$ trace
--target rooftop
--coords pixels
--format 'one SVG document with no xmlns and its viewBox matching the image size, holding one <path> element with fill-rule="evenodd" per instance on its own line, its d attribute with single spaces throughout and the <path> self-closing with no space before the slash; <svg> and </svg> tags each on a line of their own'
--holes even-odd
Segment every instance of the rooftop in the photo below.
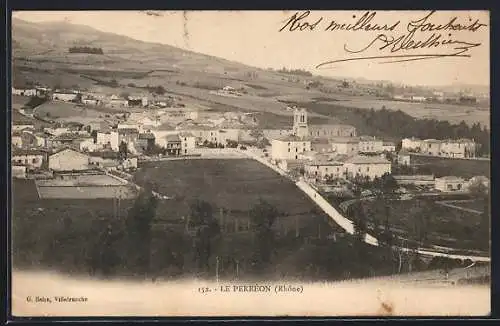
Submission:
<svg viewBox="0 0 500 326">
<path fill-rule="evenodd" d="M 330 139 L 330 143 L 342 143 L 349 144 L 347 143 L 353 144 L 358 143 L 360 139 L 361 138 L 355 137 L 333 137 L 331 138 Z"/>
<path fill-rule="evenodd" d="M 34 150 L 24 149 L 16 149 L 12 150 L 12 156 L 16 156 L 35 155 L 43 155 L 47 154 L 47 152 L 43 150 L 33 149 Z"/>
<path fill-rule="evenodd" d="M 379 156 L 374 156 L 356 155 L 345 160 L 345 163 L 358 164 L 390 164 L 390 162 L 386 159 Z"/>
<path fill-rule="evenodd" d="M 152 133 L 140 133 L 138 137 L 140 139 L 155 139 L 155 135 Z"/>
<path fill-rule="evenodd" d="M 179 142 L 182 140 L 179 137 L 179 135 L 169 135 L 165 136 L 165 139 L 169 142 Z"/>
<path fill-rule="evenodd" d="M 137 134 L 140 132 L 137 129 L 133 128 L 121 128 L 117 129 L 117 131 L 119 134 Z"/>
<path fill-rule="evenodd" d="M 283 136 L 275 138 L 275 140 L 286 142 L 302 142 L 308 141 L 312 140 L 308 137 L 301 138 L 294 135 L 285 135 L 287 136 Z"/>
<path fill-rule="evenodd" d="M 437 180 L 451 182 L 463 182 L 464 180 L 463 178 L 454 176 L 444 176 L 442 177 L 434 179 Z"/>
</svg>

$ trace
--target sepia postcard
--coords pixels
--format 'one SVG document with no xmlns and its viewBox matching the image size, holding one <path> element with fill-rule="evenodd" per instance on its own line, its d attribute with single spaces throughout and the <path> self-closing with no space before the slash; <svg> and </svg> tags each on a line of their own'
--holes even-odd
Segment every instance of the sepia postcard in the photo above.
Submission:
<svg viewBox="0 0 500 326">
<path fill-rule="evenodd" d="M 490 312 L 490 15 L 488 11 L 378 11 L 369 9 L 353 11 L 12 11 L 11 136 L 11 308 L 13 317 L 227 317 L 489 316 Z"/>
</svg>

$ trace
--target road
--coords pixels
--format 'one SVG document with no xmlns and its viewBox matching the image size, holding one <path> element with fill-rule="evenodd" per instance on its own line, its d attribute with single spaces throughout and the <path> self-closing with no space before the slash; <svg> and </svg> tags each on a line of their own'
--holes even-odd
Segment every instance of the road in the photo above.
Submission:
<svg viewBox="0 0 500 326">
<path fill-rule="evenodd" d="M 354 229 L 353 222 L 342 215 L 306 181 L 300 179 L 298 180 L 294 180 L 297 187 L 316 203 L 324 212 L 349 234 L 354 234 Z M 453 259 L 468 259 L 479 262 L 490 262 L 490 257 L 464 255 L 450 254 L 432 251 L 431 249 L 423 248 L 416 250 L 418 253 L 425 256 L 438 257 L 445 257 Z M 257 149 L 251 148 L 245 151 L 238 150 L 245 154 L 249 157 L 267 166 L 282 175 L 290 179 L 292 179 L 287 173 L 265 159 L 261 151 Z M 378 240 L 373 236 L 367 233 L 364 241 L 368 244 L 375 246 L 379 245 Z M 409 251 L 412 249 L 401 247 L 399 249 L 405 252 Z"/>
</svg>

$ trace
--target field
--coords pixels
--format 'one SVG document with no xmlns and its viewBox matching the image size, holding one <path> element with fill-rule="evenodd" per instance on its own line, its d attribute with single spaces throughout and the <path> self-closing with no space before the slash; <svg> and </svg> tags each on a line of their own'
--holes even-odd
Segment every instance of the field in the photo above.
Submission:
<svg viewBox="0 0 500 326">
<path fill-rule="evenodd" d="M 490 109 L 485 107 L 435 103 L 420 103 L 397 101 L 358 97 L 339 97 L 341 100 L 318 101 L 319 104 L 334 104 L 347 107 L 366 109 L 373 109 L 378 110 L 384 107 L 391 110 L 400 110 L 416 118 L 423 119 L 430 118 L 428 119 L 446 120 L 456 124 L 460 123 L 463 119 L 468 124 L 479 122 L 484 126 L 490 127 Z"/>
<path fill-rule="evenodd" d="M 419 170 L 434 174 L 436 177 L 449 176 L 451 175 L 466 178 L 470 178 L 476 176 L 485 176 L 490 178 L 490 161 L 486 160 L 475 160 L 451 159 L 436 157 L 432 157 L 415 155 L 411 155 L 411 164 L 419 167 Z"/>
<path fill-rule="evenodd" d="M 420 231 L 419 217 L 422 214 L 430 214 L 427 212 L 432 212 L 426 229 L 427 235 L 426 245 L 434 245 L 458 249 L 478 250 L 487 252 L 489 249 L 489 226 L 483 224 L 483 220 L 481 215 L 444 206 L 428 199 L 414 199 L 405 201 L 397 200 L 393 200 L 389 202 L 389 222 L 393 232 L 403 238 L 414 240 L 418 239 L 419 229 Z M 379 225 L 383 225 L 386 215 L 382 209 L 376 207 L 374 202 L 366 201 L 363 203 L 369 213 L 370 219 L 374 219 L 378 221 Z M 476 205 L 481 205 L 482 201 L 478 199 Z M 429 211 L 424 212 L 424 207 Z"/>
<path fill-rule="evenodd" d="M 153 181 L 158 187 L 158 192 L 174 198 L 164 203 L 161 212 L 168 218 L 180 218 L 188 214 L 191 201 L 198 198 L 213 204 L 217 213 L 221 208 L 228 211 L 230 215 L 246 217 L 250 208 L 261 198 L 276 206 L 285 216 L 282 220 L 291 220 L 291 224 L 295 224 L 295 217 L 299 218 L 302 226 L 306 225 L 308 220 L 312 220 L 317 210 L 314 203 L 297 189 L 292 182 L 283 178 L 278 174 L 257 162 L 247 159 L 234 159 L 230 160 L 185 160 L 154 162 L 143 164 L 136 173 L 135 178 L 139 184 L 147 180 Z"/>
<path fill-rule="evenodd" d="M 453 205 L 460 207 L 471 209 L 478 211 L 484 211 L 484 209 L 485 205 L 484 200 L 478 199 L 476 200 L 471 200 L 455 201 L 454 200 Z"/>
<path fill-rule="evenodd" d="M 89 175 L 83 176 L 74 177 L 70 180 L 38 180 L 36 183 L 37 188 L 40 198 L 46 199 L 50 198 L 79 199 L 114 198 L 119 197 L 123 199 L 131 199 L 135 197 L 136 192 L 134 188 L 115 178 L 105 175 Z"/>
</svg>

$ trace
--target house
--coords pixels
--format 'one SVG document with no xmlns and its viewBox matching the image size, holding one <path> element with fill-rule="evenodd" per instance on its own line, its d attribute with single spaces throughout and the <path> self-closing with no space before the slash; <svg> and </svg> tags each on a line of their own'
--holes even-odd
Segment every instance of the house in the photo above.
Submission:
<svg viewBox="0 0 500 326">
<path fill-rule="evenodd" d="M 104 150 L 100 151 L 97 151 L 88 153 L 89 157 L 89 164 L 102 168 L 107 167 L 114 165 L 118 166 L 118 160 L 119 156 L 118 152 L 116 152 L 109 150 Z"/>
<path fill-rule="evenodd" d="M 384 174 L 391 173 L 391 162 L 386 159 L 379 156 L 373 156 L 357 155 L 348 158 L 344 161 L 344 165 L 348 177 L 352 178 L 356 176 L 367 177 L 372 180 L 377 177 L 379 178 L 383 176 Z"/>
<path fill-rule="evenodd" d="M 108 102 L 108 106 L 113 107 L 127 107 L 129 106 L 129 102 L 128 99 L 121 98 L 115 95 L 112 95 Z"/>
<path fill-rule="evenodd" d="M 25 129 L 35 130 L 35 128 L 33 124 L 14 124 L 11 126 L 11 130 L 14 132 L 15 131 L 21 131 Z"/>
<path fill-rule="evenodd" d="M 416 151 L 420 150 L 421 145 L 422 141 L 419 139 L 413 137 L 411 138 L 404 138 L 402 141 L 402 149 L 404 149 L 410 151 Z"/>
<path fill-rule="evenodd" d="M 196 147 L 196 137 L 191 133 L 183 132 L 179 134 L 179 136 L 181 140 L 181 153 L 184 155 L 191 153 Z"/>
<path fill-rule="evenodd" d="M 49 156 L 49 168 L 50 170 L 59 172 L 64 171 L 82 171 L 87 170 L 91 167 L 89 166 L 90 160 L 89 156 L 70 148 L 64 148 L 53 154 Z"/>
<path fill-rule="evenodd" d="M 79 93 L 75 92 L 54 92 L 52 95 L 52 100 L 58 100 L 67 102 L 71 102 L 77 100 L 78 96 L 79 98 Z"/>
<path fill-rule="evenodd" d="M 468 181 L 467 186 L 468 190 L 471 186 L 473 187 L 479 184 L 482 184 L 485 188 L 488 192 L 489 191 L 490 185 L 490 181 L 487 177 L 483 176 L 477 176 L 473 177 Z"/>
<path fill-rule="evenodd" d="M 143 151 L 148 151 L 152 149 L 154 147 L 155 143 L 155 135 L 152 133 L 139 133 L 137 141 L 137 146 Z"/>
<path fill-rule="evenodd" d="M 445 140 L 441 141 L 440 156 L 455 158 L 468 158 L 475 157 L 476 151 L 476 144 L 473 140 L 465 139 L 459 139 L 457 140 Z"/>
<path fill-rule="evenodd" d="M 264 137 L 268 139 L 272 139 L 279 138 L 279 137 L 292 135 L 292 130 L 288 129 L 264 129 L 263 132 Z"/>
<path fill-rule="evenodd" d="M 14 131 L 12 132 L 11 141 L 11 146 L 15 148 L 21 148 L 23 143 L 21 133 L 20 131 Z"/>
<path fill-rule="evenodd" d="M 379 153 L 383 152 L 383 141 L 374 137 L 366 136 L 361 136 L 360 138 L 359 136 L 358 151 L 360 153 Z"/>
<path fill-rule="evenodd" d="M 13 95 L 28 96 L 37 96 L 37 90 L 34 88 L 24 89 L 20 88 L 16 88 L 12 87 L 12 93 Z"/>
<path fill-rule="evenodd" d="M 431 186 L 431 187 L 435 185 L 435 180 L 434 175 L 394 175 L 394 179 L 395 179 L 398 185 L 405 185 L 426 186 Z"/>
<path fill-rule="evenodd" d="M 24 165 L 12 165 L 11 169 L 12 175 L 12 177 L 16 178 L 25 179 L 26 177 L 27 171 L 27 167 Z"/>
<path fill-rule="evenodd" d="M 382 146 L 382 150 L 385 152 L 387 152 L 392 153 L 396 151 L 396 147 L 394 143 L 392 142 L 383 142 Z"/>
<path fill-rule="evenodd" d="M 15 149 L 12 152 L 11 159 L 12 165 L 23 165 L 27 167 L 27 169 L 31 170 L 38 169 L 42 168 L 43 163 L 47 160 L 47 154 L 45 151 L 39 150 Z"/>
<path fill-rule="evenodd" d="M 336 124 L 322 124 L 320 125 L 309 125 L 309 137 L 320 138 L 343 137 L 356 137 L 356 128 L 350 125 Z"/>
<path fill-rule="evenodd" d="M 440 156 L 441 150 L 441 141 L 434 139 L 427 139 L 421 142 L 420 152 L 423 154 L 435 156 Z"/>
<path fill-rule="evenodd" d="M 274 139 L 271 142 L 271 158 L 274 160 L 297 160 L 300 153 L 311 151 L 311 140 L 293 135 L 291 136 L 286 136 Z"/>
<path fill-rule="evenodd" d="M 311 150 L 318 153 L 324 153 L 331 152 L 333 151 L 333 147 L 329 140 L 327 139 L 313 139 L 311 142 Z"/>
<path fill-rule="evenodd" d="M 95 143 L 93 138 L 91 137 L 85 137 L 87 138 L 83 138 L 79 141 L 78 146 L 79 150 L 83 152 L 93 152 L 103 147 Z"/>
<path fill-rule="evenodd" d="M 97 106 L 99 104 L 99 100 L 97 99 L 92 98 L 88 97 L 84 97 L 86 98 L 82 98 L 81 101 L 83 104 L 93 106 Z"/>
<path fill-rule="evenodd" d="M 170 155 L 176 155 L 174 156 L 180 155 L 182 145 L 181 138 L 177 135 L 167 135 L 166 137 L 165 135 L 166 146 L 165 146 L 167 154 Z"/>
<path fill-rule="evenodd" d="M 102 148 L 107 147 L 112 149 L 116 151 L 118 151 L 118 144 L 119 146 L 118 137 L 118 133 L 109 131 L 107 132 L 97 132 L 96 139 L 96 145 L 100 146 Z"/>
<path fill-rule="evenodd" d="M 355 137 L 333 137 L 329 139 L 329 141 L 332 147 L 332 149 L 335 153 L 343 155 L 355 155 L 358 153 L 359 147 L 359 139 Z"/>
<path fill-rule="evenodd" d="M 327 177 L 334 178 L 345 178 L 345 172 L 344 163 L 342 162 L 330 160 L 318 160 L 313 162 L 305 164 L 305 171 L 307 175 L 316 179 L 326 179 Z"/>
<path fill-rule="evenodd" d="M 411 162 L 411 157 L 410 153 L 404 150 L 402 150 L 398 153 L 397 158 L 397 164 L 402 165 L 409 166 Z"/>
<path fill-rule="evenodd" d="M 79 147 L 81 141 L 89 139 L 93 141 L 93 139 L 90 135 L 86 135 L 75 133 L 66 133 L 53 137 L 51 140 L 51 146 L 56 148 L 66 146 L 75 146 Z"/>
<path fill-rule="evenodd" d="M 135 151 L 135 145 L 136 145 L 139 134 L 139 133 L 138 129 L 132 128 L 122 128 L 112 132 L 112 134 L 117 132 L 118 136 L 118 143 L 116 149 L 114 147 L 113 150 L 118 150 L 118 146 L 123 142 L 124 142 L 128 145 L 128 149 L 132 152 Z M 112 146 L 114 145 L 112 142 Z"/>
<path fill-rule="evenodd" d="M 462 178 L 454 176 L 443 176 L 445 177 L 437 178 L 435 180 L 435 189 L 444 192 L 461 191 L 465 190 L 466 186 L 466 181 Z"/>
</svg>

